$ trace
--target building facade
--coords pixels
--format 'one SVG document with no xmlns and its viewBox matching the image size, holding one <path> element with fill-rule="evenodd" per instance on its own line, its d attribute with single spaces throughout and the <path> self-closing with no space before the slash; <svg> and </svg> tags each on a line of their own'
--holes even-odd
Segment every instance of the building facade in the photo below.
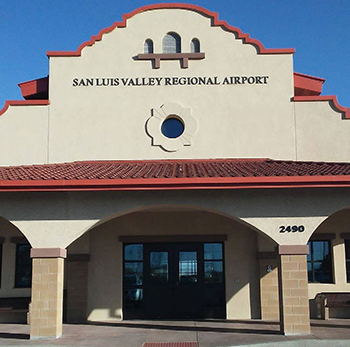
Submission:
<svg viewBox="0 0 350 347">
<path fill-rule="evenodd" d="M 62 317 L 68 322 L 98 321 L 112 319 L 187 319 L 210 318 L 279 320 L 284 334 L 309 334 L 311 317 L 321 314 L 316 298 L 320 292 L 349 292 L 350 233 L 348 229 L 350 198 L 350 110 L 338 104 L 335 96 L 320 96 L 324 79 L 293 72 L 293 49 L 267 49 L 258 41 L 218 18 L 217 14 L 195 5 L 166 4 L 145 6 L 132 12 L 71 52 L 48 52 L 50 76 L 19 84 L 24 100 L 7 102 L 0 112 L 0 234 L 2 258 L 0 301 L 7 302 L 30 297 L 31 338 L 58 337 L 62 334 Z M 3 321 L 22 320 L 19 310 L 0 316 Z M 330 316 L 347 317 L 350 313 L 342 307 L 329 311 Z"/>
</svg>

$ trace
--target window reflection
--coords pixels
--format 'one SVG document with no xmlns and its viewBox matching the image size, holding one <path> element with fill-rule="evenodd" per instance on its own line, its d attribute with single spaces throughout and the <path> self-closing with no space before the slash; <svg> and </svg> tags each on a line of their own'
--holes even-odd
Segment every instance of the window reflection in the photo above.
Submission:
<svg viewBox="0 0 350 347">
<path fill-rule="evenodd" d="M 138 309 L 142 308 L 143 304 L 143 287 L 142 289 L 143 281 L 143 244 L 131 244 L 124 246 L 124 301 L 126 309 Z"/>
<path fill-rule="evenodd" d="M 31 246 L 28 244 L 16 244 L 16 254 L 15 287 L 18 288 L 27 288 L 31 287 L 32 269 L 32 262 L 30 256 L 30 252 Z"/>
<path fill-rule="evenodd" d="M 308 282 L 327 283 L 332 283 L 332 264 L 330 248 L 330 241 L 311 241 L 308 243 L 309 247 L 309 253 L 307 256 Z"/>
<path fill-rule="evenodd" d="M 223 281 L 223 265 L 222 261 L 206 261 L 205 263 L 205 267 L 204 272 L 205 270 L 204 279 L 205 283 L 222 283 Z"/>
<path fill-rule="evenodd" d="M 198 281 L 197 274 L 197 252 L 189 251 L 182 251 L 184 252 L 179 252 L 179 282 L 184 283 L 195 283 Z"/>
<path fill-rule="evenodd" d="M 142 285 L 143 279 L 143 263 L 139 262 L 135 262 L 131 263 L 126 262 L 125 265 L 124 279 L 124 283 L 128 285 Z"/>
<path fill-rule="evenodd" d="M 153 283 L 155 282 L 160 283 L 167 283 L 169 280 L 168 256 L 168 252 L 150 252 L 150 278 Z"/>
<path fill-rule="evenodd" d="M 222 260 L 222 244 L 216 243 L 207 243 L 205 244 L 204 245 L 204 259 L 207 260 Z"/>
<path fill-rule="evenodd" d="M 345 240 L 345 245 L 346 261 L 347 280 L 348 284 L 350 281 L 350 240 Z"/>
<path fill-rule="evenodd" d="M 125 246 L 125 252 L 124 250 L 125 256 L 125 260 L 128 261 L 142 261 L 143 259 L 143 245 L 141 244 L 131 244 L 133 245 L 129 245 Z"/>
</svg>

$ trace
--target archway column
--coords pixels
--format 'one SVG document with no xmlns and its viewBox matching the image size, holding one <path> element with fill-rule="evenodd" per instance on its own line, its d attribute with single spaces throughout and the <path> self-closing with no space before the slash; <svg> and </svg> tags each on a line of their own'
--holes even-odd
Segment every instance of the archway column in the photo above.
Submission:
<svg viewBox="0 0 350 347">
<path fill-rule="evenodd" d="M 57 248 L 32 248 L 31 253 L 33 260 L 32 291 L 30 317 L 31 326 L 30 331 L 30 339 L 51 338 L 59 338 L 62 334 L 63 300 L 64 259 L 67 253 L 65 249 Z"/>
<path fill-rule="evenodd" d="M 306 245 L 281 245 L 278 247 L 279 259 L 279 296 L 280 322 L 281 332 L 286 335 L 291 335 L 295 334 L 304 335 L 310 334 L 310 318 L 308 292 L 307 262 L 308 246 Z"/>
</svg>

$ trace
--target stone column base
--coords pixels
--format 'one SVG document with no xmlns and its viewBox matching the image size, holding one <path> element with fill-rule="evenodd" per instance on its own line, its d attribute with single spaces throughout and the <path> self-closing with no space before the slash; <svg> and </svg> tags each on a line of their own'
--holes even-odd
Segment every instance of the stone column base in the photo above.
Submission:
<svg viewBox="0 0 350 347">
<path fill-rule="evenodd" d="M 308 252 L 308 246 L 279 246 L 280 261 L 279 262 L 279 285 L 280 307 L 280 318 L 281 332 L 286 335 L 306 335 L 310 334 L 310 318 L 308 292 L 307 263 L 306 255 Z"/>
<path fill-rule="evenodd" d="M 31 323 L 30 334 L 30 339 L 59 338 L 62 334 L 63 297 L 63 285 L 64 259 L 66 255 L 66 251 L 62 249 L 55 249 L 33 248 L 31 251 L 31 256 L 33 260 L 32 293 L 32 297 L 30 323 Z"/>
</svg>

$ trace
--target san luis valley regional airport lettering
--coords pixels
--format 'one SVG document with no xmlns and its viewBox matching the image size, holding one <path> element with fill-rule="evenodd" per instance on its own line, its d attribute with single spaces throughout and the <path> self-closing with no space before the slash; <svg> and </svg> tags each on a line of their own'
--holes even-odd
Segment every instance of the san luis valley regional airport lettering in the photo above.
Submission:
<svg viewBox="0 0 350 347">
<path fill-rule="evenodd" d="M 72 87 L 116 87 L 120 86 L 124 87 L 133 86 L 181 86 L 186 85 L 190 86 L 201 85 L 267 85 L 269 76 L 229 76 L 222 78 L 216 77 L 128 77 L 92 78 L 74 78 L 72 81 Z"/>
</svg>

